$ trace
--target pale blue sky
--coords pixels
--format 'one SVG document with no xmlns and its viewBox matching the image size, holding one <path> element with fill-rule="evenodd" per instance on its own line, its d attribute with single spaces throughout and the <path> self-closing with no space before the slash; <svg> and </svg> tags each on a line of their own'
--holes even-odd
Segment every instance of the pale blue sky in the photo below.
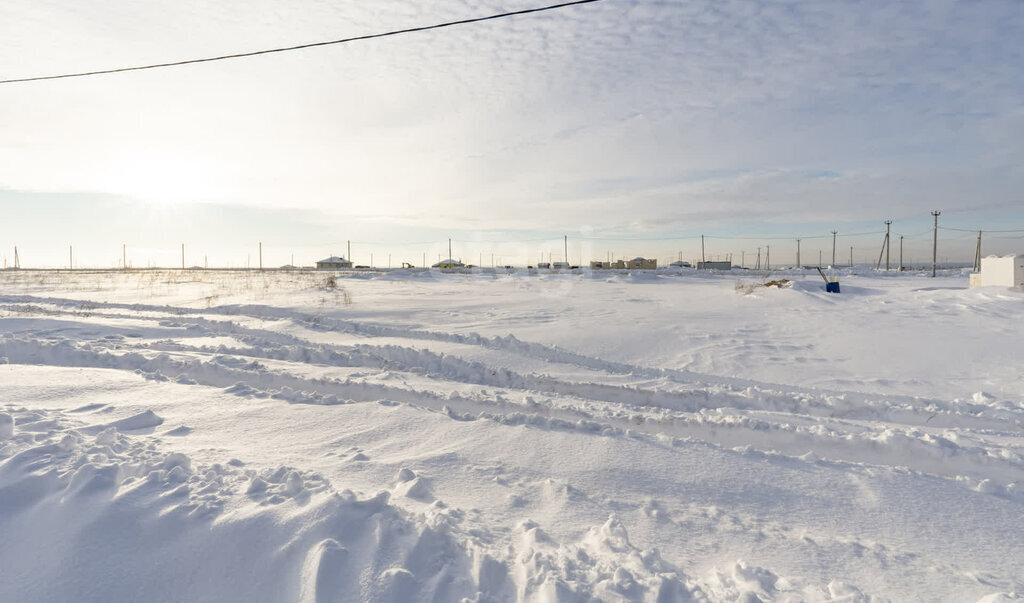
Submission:
<svg viewBox="0 0 1024 603">
<path fill-rule="evenodd" d="M 124 242 L 134 265 L 175 264 L 184 241 L 191 263 L 244 264 L 262 240 L 267 265 L 313 262 L 355 240 L 354 259 L 359 263 L 420 262 L 446 252 L 448 235 L 457 240 L 455 254 L 471 262 L 494 252 L 506 263 L 522 263 L 559 249 L 563 232 L 577 243 L 569 259 L 605 258 L 606 254 L 697 257 L 700 234 L 764 239 L 713 239 L 717 255 L 771 245 L 780 262 L 796 259 L 794 237 L 829 236 L 802 242 L 805 264 L 822 247 L 831 256 L 831 233 L 881 232 L 888 217 L 911 257 L 923 258 L 930 246 L 931 209 L 941 209 L 940 226 L 964 229 L 1024 229 L 1024 4 L 1016 0 L 969 2 L 643 2 L 608 0 L 541 15 L 264 57 L 154 71 L 0 86 L 0 254 L 11 258 L 14 244 L 31 264 L 66 265 L 68 245 L 74 245 L 81 265 L 116 265 Z M 292 2 L 273 0 L 206 2 L 9 0 L 0 7 L 0 79 L 172 60 L 344 37 L 534 6 L 538 2 Z M 942 231 L 940 256 L 969 260 L 974 253 L 970 232 Z M 854 244 L 856 261 L 876 260 L 882 239 L 872 236 L 839 238 L 840 250 Z M 1024 238 L 995 238 L 985 239 L 985 252 L 1024 251 Z"/>
</svg>

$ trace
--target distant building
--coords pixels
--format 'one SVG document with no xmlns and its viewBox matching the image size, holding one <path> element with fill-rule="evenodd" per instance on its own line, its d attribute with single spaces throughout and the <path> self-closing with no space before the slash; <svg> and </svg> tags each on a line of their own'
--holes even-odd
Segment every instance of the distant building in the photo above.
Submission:
<svg viewBox="0 0 1024 603">
<path fill-rule="evenodd" d="M 317 269 L 328 270 L 352 268 L 352 262 L 344 258 L 335 256 L 330 257 L 316 262 Z"/>
<path fill-rule="evenodd" d="M 590 261 L 590 269 L 595 270 L 611 269 L 613 266 L 613 262 L 603 261 Z"/>
<path fill-rule="evenodd" d="M 632 269 L 654 270 L 657 269 L 657 259 L 646 259 L 642 257 L 636 257 L 628 262 L 628 267 Z"/>
<path fill-rule="evenodd" d="M 671 267 L 684 268 L 689 268 L 693 266 L 688 262 L 679 260 L 670 264 Z"/>
<path fill-rule="evenodd" d="M 571 265 L 567 262 L 554 262 L 551 266 L 551 268 L 556 270 L 563 269 L 570 269 Z"/>
<path fill-rule="evenodd" d="M 655 270 L 657 267 L 657 260 L 653 259 L 647 259 L 640 257 L 629 260 L 617 260 L 611 263 L 605 262 L 601 262 L 607 269 L 624 270 L 634 269 Z"/>
<path fill-rule="evenodd" d="M 540 269 L 548 269 L 552 268 L 550 262 L 541 262 L 537 264 L 537 268 Z"/>
<path fill-rule="evenodd" d="M 466 266 L 463 262 L 449 258 L 449 259 L 442 260 L 432 265 L 432 268 L 439 268 L 443 269 L 448 268 L 465 268 Z"/>
<path fill-rule="evenodd" d="M 981 271 L 970 275 L 970 287 L 987 286 L 1016 287 L 1024 288 L 1024 254 L 1012 254 L 1004 256 L 989 256 L 981 259 Z"/>
<path fill-rule="evenodd" d="M 697 263 L 697 270 L 731 270 L 732 268 L 731 261 L 703 261 Z"/>
</svg>

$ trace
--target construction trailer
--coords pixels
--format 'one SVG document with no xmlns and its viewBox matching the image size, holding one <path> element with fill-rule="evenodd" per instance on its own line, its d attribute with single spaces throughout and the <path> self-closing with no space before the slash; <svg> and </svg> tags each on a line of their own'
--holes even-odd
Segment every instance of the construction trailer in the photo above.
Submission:
<svg viewBox="0 0 1024 603">
<path fill-rule="evenodd" d="M 697 270 L 731 270 L 732 266 L 731 261 L 701 261 L 697 263 Z"/>
</svg>

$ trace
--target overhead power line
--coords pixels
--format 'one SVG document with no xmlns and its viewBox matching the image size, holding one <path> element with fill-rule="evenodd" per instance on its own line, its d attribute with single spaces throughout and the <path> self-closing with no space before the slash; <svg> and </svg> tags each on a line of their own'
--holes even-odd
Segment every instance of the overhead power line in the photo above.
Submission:
<svg viewBox="0 0 1024 603">
<path fill-rule="evenodd" d="M 0 80 L 0 84 L 6 84 L 90 76 L 177 66 L 226 60 L 326 46 L 444 28 L 516 16 L 560 9 L 572 6 L 593 3 L 602 0 L 575 0 L 552 5 L 502 13 L 429 25 L 326 41 L 240 53 L 146 65 L 124 67 L 83 72 Z"/>
<path fill-rule="evenodd" d="M 971 229 L 965 229 L 949 227 L 944 227 L 940 226 L 939 229 L 944 230 L 975 233 L 981 230 L 987 233 L 1019 233 L 1024 232 L 1024 229 L 1004 230 Z"/>
</svg>

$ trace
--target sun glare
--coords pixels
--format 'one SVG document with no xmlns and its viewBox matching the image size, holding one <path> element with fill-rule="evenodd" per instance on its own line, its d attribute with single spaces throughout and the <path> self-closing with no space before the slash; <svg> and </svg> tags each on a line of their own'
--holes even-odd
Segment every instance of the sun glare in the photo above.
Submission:
<svg viewBox="0 0 1024 603">
<path fill-rule="evenodd" d="M 106 191 L 133 197 L 156 205 L 169 206 L 208 199 L 216 196 L 215 187 L 208 168 L 204 168 L 201 161 L 170 152 L 148 150 L 123 154 L 115 161 L 99 183 Z"/>
</svg>

